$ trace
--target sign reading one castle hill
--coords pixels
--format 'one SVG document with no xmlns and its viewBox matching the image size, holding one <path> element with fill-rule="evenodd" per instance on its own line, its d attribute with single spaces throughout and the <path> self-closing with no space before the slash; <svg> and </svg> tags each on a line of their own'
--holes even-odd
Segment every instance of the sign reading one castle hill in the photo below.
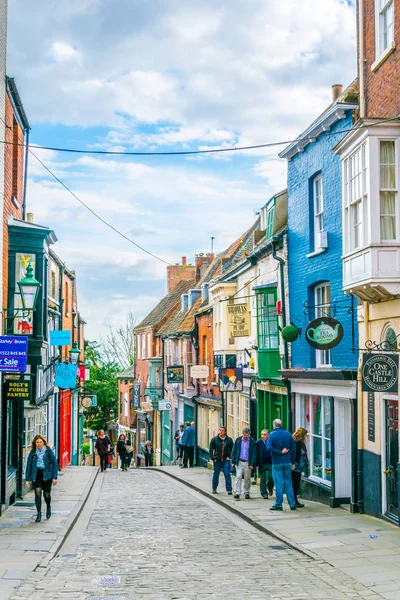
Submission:
<svg viewBox="0 0 400 600">
<path fill-rule="evenodd" d="M 306 329 L 305 336 L 308 343 L 310 345 L 314 348 L 322 350 L 328 350 L 338 345 L 343 340 L 344 330 L 342 324 L 335 319 L 326 316 L 324 317 L 320 317 L 310 322 Z"/>
<path fill-rule="evenodd" d="M 363 353 L 362 378 L 362 392 L 398 392 L 398 355 L 392 354 L 373 354 Z"/>
<path fill-rule="evenodd" d="M 250 336 L 250 316 L 248 308 L 248 303 L 241 304 L 227 304 L 227 314 L 228 324 L 229 338 L 242 337 L 246 337 Z"/>
</svg>

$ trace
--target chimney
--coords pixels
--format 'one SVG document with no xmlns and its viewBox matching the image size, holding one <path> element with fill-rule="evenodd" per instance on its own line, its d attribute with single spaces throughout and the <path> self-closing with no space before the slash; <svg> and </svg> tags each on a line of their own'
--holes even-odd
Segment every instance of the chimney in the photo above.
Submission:
<svg viewBox="0 0 400 600">
<path fill-rule="evenodd" d="M 198 282 L 203 276 L 208 267 L 214 259 L 214 254 L 209 253 L 205 254 L 204 253 L 200 253 L 195 255 L 196 275 L 196 282 Z"/>
<path fill-rule="evenodd" d="M 182 258 L 182 264 L 184 267 L 187 263 L 187 259 L 184 255 Z"/>
<path fill-rule="evenodd" d="M 30 212 L 28 213 L 27 214 L 27 219 L 26 217 L 27 222 L 34 223 L 34 214 Z"/>
<path fill-rule="evenodd" d="M 188 299 L 189 297 L 187 293 L 181 295 L 181 311 L 184 312 L 188 307 Z"/>
<path fill-rule="evenodd" d="M 332 101 L 334 102 L 339 98 L 343 91 L 343 85 L 339 84 L 336 84 L 332 85 Z"/>
<path fill-rule="evenodd" d="M 177 263 L 174 265 L 169 265 L 167 268 L 167 292 L 169 293 L 177 286 L 180 281 L 184 281 L 195 280 L 196 269 L 195 265 L 187 264 L 187 258 L 182 256 L 182 264 Z"/>
</svg>

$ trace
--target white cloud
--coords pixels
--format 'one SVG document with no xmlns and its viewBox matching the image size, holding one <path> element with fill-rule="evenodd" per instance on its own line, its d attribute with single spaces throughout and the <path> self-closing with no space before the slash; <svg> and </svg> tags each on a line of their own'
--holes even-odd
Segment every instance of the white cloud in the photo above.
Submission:
<svg viewBox="0 0 400 600">
<path fill-rule="evenodd" d="M 67 43 L 63 42 L 53 42 L 51 46 L 50 54 L 56 62 L 63 62 L 71 60 L 75 60 L 79 59 L 79 52 L 72 47 L 72 46 Z"/>
</svg>

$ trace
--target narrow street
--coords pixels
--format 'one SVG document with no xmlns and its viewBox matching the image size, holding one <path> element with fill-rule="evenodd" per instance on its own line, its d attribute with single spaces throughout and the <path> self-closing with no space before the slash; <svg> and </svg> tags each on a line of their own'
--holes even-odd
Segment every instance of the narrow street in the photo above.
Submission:
<svg viewBox="0 0 400 600">
<path fill-rule="evenodd" d="M 58 555 L 46 568 L 38 568 L 11 596 L 12 600 L 52 600 L 56 598 L 66 598 L 75 600 L 104 599 L 199 600 L 204 598 L 309 599 L 381 598 L 361 584 L 322 561 L 315 561 L 256 529 L 247 522 L 194 491 L 158 472 L 135 469 L 125 473 L 114 469 L 98 476 L 83 512 Z"/>
</svg>

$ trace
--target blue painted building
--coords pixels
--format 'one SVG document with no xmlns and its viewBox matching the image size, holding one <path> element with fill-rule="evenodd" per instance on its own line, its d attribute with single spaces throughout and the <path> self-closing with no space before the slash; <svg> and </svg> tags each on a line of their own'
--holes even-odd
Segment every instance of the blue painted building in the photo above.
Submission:
<svg viewBox="0 0 400 600">
<path fill-rule="evenodd" d="M 356 299 L 343 293 L 342 260 L 342 179 L 340 158 L 331 150 L 352 126 L 353 113 L 357 106 L 357 99 L 352 87 L 343 92 L 339 86 L 333 86 L 336 97 L 328 108 L 314 123 L 279 155 L 288 160 L 288 268 L 290 321 L 302 331 L 299 338 L 291 344 L 291 367 L 281 372 L 290 382 L 294 427 L 304 427 L 308 430 L 307 443 L 310 462 L 310 477 L 302 484 L 302 496 L 320 500 L 334 506 L 354 501 L 356 471 L 353 467 L 355 456 L 357 377 L 357 340 Z M 343 328 L 344 334 L 340 343 L 332 349 L 315 349 L 307 340 L 314 336 L 318 325 L 327 325 L 326 318 L 337 320 Z M 320 322 L 312 326 L 315 330 L 307 334 L 306 329 L 310 322 L 320 317 Z M 333 329 L 339 331 L 341 327 L 332 322 Z"/>
</svg>

